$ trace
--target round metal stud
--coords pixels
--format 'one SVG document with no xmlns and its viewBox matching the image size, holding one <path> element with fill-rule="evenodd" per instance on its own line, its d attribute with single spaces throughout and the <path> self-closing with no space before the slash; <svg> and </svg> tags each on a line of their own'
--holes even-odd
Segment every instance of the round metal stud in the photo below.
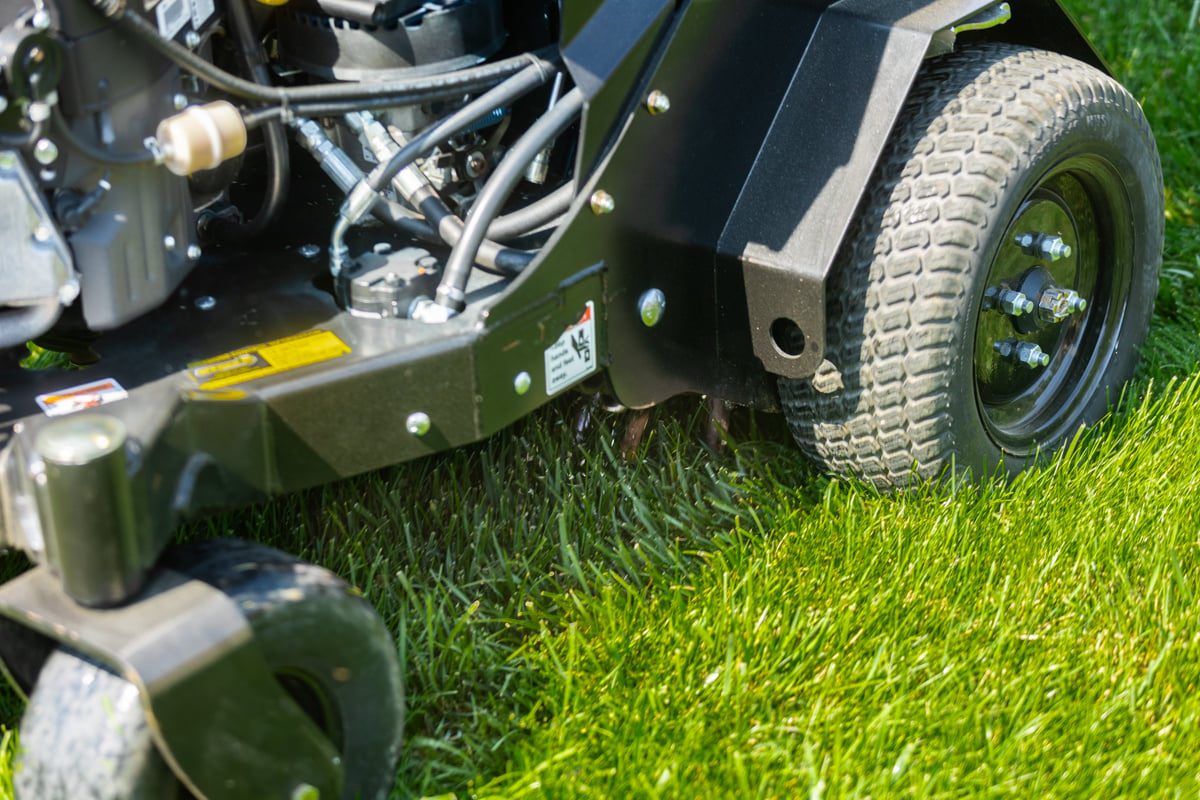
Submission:
<svg viewBox="0 0 1200 800">
<path fill-rule="evenodd" d="M 615 198 L 610 194 L 603 190 L 598 190 L 590 197 L 590 205 L 593 213 L 599 216 L 609 214 L 615 211 Z"/>
<path fill-rule="evenodd" d="M 427 413 L 423 412 L 414 412 L 407 417 L 406 424 L 406 428 L 411 435 L 420 436 L 424 436 L 430 431 L 432 424 L 431 419 Z"/>
<path fill-rule="evenodd" d="M 653 115 L 663 114 L 669 111 L 671 107 L 670 97 L 660 90 L 654 90 L 647 96 L 646 103 L 647 110 Z"/>
<path fill-rule="evenodd" d="M 639 315 L 645 327 L 655 327 L 661 320 L 666 308 L 666 298 L 664 293 L 655 287 L 643 293 L 638 302 Z"/>
<path fill-rule="evenodd" d="M 532 377 L 528 372 L 522 371 L 515 376 L 514 383 L 514 389 L 517 395 L 523 396 L 529 392 L 532 386 Z"/>
</svg>

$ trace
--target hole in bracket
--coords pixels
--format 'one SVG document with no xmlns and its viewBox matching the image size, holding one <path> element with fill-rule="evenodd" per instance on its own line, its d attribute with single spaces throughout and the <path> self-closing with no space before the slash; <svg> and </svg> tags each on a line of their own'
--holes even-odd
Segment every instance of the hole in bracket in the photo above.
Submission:
<svg viewBox="0 0 1200 800">
<path fill-rule="evenodd" d="M 779 354 L 787 358 L 799 358 L 804 352 L 806 348 L 806 340 L 802 330 L 798 324 L 788 318 L 778 318 L 772 324 L 770 330 L 772 342 Z"/>
</svg>

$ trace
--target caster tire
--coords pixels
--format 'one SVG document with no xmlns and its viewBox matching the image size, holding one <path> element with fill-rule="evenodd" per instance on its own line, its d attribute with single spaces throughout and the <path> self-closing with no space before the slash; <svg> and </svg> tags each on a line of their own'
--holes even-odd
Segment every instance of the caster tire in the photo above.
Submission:
<svg viewBox="0 0 1200 800">
<path fill-rule="evenodd" d="M 262 545 L 233 541 L 214 541 L 186 545 L 167 554 L 164 565 L 219 588 L 239 604 L 250 623 L 264 655 L 280 683 L 341 751 L 345 770 L 344 799 L 384 800 L 393 785 L 403 726 L 403 690 L 395 646 L 379 615 L 334 574 Z M 16 800 L 185 800 L 192 797 L 176 779 L 156 749 L 136 688 L 106 667 L 62 647 L 49 658 L 37 680 L 20 728 L 20 749 L 13 773 Z"/>
<path fill-rule="evenodd" d="M 811 380 L 780 379 L 780 394 L 793 436 L 810 459 L 831 472 L 863 477 L 885 490 L 948 477 L 982 479 L 998 472 L 1011 477 L 1069 442 L 1079 429 L 1102 418 L 1136 368 L 1157 292 L 1163 233 L 1163 185 L 1157 147 L 1138 103 L 1115 81 L 1092 67 L 1058 54 L 1006 45 L 986 45 L 929 61 L 920 74 L 829 282 L 826 362 Z"/>
</svg>

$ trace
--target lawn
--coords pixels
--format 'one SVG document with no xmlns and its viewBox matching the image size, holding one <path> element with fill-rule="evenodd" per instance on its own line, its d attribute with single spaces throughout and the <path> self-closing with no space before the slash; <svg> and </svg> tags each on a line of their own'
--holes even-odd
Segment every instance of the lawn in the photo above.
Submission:
<svg viewBox="0 0 1200 800">
<path fill-rule="evenodd" d="M 1200 0 L 1073 0 L 1068 3 L 1148 113 L 1160 139 L 1168 192 L 1167 249 L 1163 283 L 1142 371 L 1111 419 L 1081 437 L 1055 462 L 1008 485 L 883 497 L 863 485 L 819 476 L 799 457 L 772 416 L 735 414 L 731 446 L 718 454 L 701 445 L 703 415 L 691 400 L 657 411 L 634 459 L 618 452 L 624 417 L 601 417 L 579 430 L 579 406 L 566 401 L 477 446 L 206 521 L 184 534 L 257 537 L 334 569 L 363 590 L 392 626 L 402 651 L 408 690 L 407 746 L 396 797 L 1195 797 L 1200 788 L 1200 472 L 1200 236 L 1194 222 L 1200 207 L 1200 21 Z M 0 800 L 11 800 L 7 784 L 14 738 L 0 728 Z M 16 726 L 20 701 L 0 692 L 0 726 Z"/>
</svg>

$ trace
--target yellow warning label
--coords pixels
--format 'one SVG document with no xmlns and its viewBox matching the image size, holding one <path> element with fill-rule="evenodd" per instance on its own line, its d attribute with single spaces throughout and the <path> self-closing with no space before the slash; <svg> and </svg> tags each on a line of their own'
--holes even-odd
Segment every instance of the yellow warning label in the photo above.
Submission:
<svg viewBox="0 0 1200 800">
<path fill-rule="evenodd" d="M 189 373 L 203 390 L 218 389 L 333 359 L 351 353 L 351 349 L 331 331 L 317 330 L 270 342 L 253 346 L 189 365 Z"/>
</svg>

